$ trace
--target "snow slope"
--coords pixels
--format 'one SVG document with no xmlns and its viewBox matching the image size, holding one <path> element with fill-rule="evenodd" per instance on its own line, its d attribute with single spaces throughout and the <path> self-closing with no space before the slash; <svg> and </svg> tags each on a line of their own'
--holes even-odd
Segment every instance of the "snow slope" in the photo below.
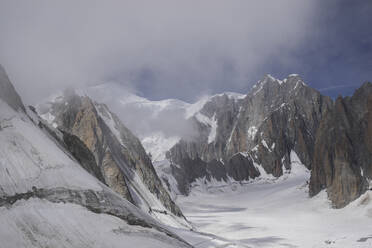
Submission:
<svg viewBox="0 0 372 248">
<path fill-rule="evenodd" d="M 18 113 L 13 110 L 6 104 L 0 100 L 0 124 L 1 122 L 0 135 L 0 194 L 13 195 L 31 190 L 33 186 L 40 188 L 69 187 L 75 189 L 90 189 L 97 190 L 101 189 L 97 181 L 93 178 L 54 143 L 52 139 L 48 138 L 44 132 L 35 126 L 24 113 Z"/>
<path fill-rule="evenodd" d="M 306 183 L 309 178 L 309 172 L 301 163 L 294 151 L 291 154 L 292 168 L 291 172 L 287 171 L 284 176 L 277 179 L 271 178 L 263 178 L 243 183 L 232 182 L 224 185 L 210 185 L 207 189 L 202 185 L 195 186 L 188 197 L 179 196 L 177 200 L 187 218 L 192 222 L 198 231 L 211 234 L 209 241 L 203 241 L 196 247 L 310 247 L 344 248 L 353 247 L 372 247 L 372 192 L 368 191 L 360 198 L 343 209 L 331 209 L 325 191 L 313 198 L 309 198 L 307 191 L 308 187 Z"/>
<path fill-rule="evenodd" d="M 34 247 L 53 247 L 57 248 L 68 247 L 74 247 L 85 248 L 98 247 L 102 248 L 109 247 L 155 247 L 153 248 L 179 247 L 179 242 L 171 239 L 164 233 L 159 232 L 153 229 L 129 225 L 120 219 L 111 215 L 93 213 L 78 205 L 61 203 L 51 203 L 47 201 L 38 199 L 29 199 L 31 200 L 18 202 L 10 209 L 0 207 L 0 233 L 1 247 L 7 248 Z"/>
<path fill-rule="evenodd" d="M 31 247 L 121 247 L 125 244 L 138 247 L 190 247 L 175 236 L 170 235 L 166 228 L 152 218 L 112 191 L 87 172 L 43 129 L 39 128 L 36 116 L 29 117 L 26 113 L 15 111 L 0 99 L 0 238 L 1 242 L 0 247 L 12 248 Z"/>
</svg>

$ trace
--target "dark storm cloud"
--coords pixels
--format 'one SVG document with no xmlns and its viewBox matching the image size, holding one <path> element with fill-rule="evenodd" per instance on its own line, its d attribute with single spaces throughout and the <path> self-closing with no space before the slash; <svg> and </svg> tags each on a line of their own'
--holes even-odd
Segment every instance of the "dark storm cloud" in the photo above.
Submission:
<svg viewBox="0 0 372 248">
<path fill-rule="evenodd" d="M 358 0 L 353 1 L 347 0 L 331 0 L 319 2 L 318 11 L 316 15 L 312 20 L 312 29 L 306 33 L 305 42 L 292 52 L 293 57 L 297 62 L 286 66 L 276 61 L 271 66 L 265 66 L 271 71 L 281 76 L 290 71 L 295 71 L 303 76 L 308 83 L 313 87 L 320 89 L 328 88 L 321 93 L 336 97 L 340 94 L 345 95 L 349 95 L 364 82 L 372 80 L 372 30 L 370 26 L 372 22 L 372 1 Z"/>
<path fill-rule="evenodd" d="M 292 63 L 291 51 L 302 44 L 306 32 L 311 28 L 311 18 L 318 12 L 314 2 L 293 0 L 249 1 L 242 0 L 228 1 L 217 0 L 199 1 L 36 1 L 4 1 L 0 2 L 0 24 L 1 42 L 0 47 L 1 63 L 5 66 L 14 82 L 28 102 L 36 102 L 38 98 L 65 86 L 100 83 L 104 81 L 116 81 L 127 84 L 152 98 L 177 97 L 184 99 L 192 99 L 205 92 L 226 89 L 234 90 L 244 87 L 262 67 L 275 56 L 281 56 L 281 63 Z"/>
</svg>

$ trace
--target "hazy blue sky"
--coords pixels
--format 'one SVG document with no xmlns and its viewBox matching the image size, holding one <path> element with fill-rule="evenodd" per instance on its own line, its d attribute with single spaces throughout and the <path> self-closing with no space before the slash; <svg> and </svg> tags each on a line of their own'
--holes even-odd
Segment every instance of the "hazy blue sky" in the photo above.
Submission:
<svg viewBox="0 0 372 248">
<path fill-rule="evenodd" d="M 33 103 L 59 89 L 69 86 L 78 86 L 115 81 L 151 99 L 176 98 L 192 101 L 204 94 L 226 91 L 245 92 L 267 72 L 280 79 L 291 73 L 299 73 L 309 85 L 328 95 L 349 94 L 364 81 L 372 81 L 372 0 L 265 0 L 226 0 L 182 1 L 173 0 L 145 1 L 141 0 L 131 1 L 78 1 L 0 0 L 0 63 L 4 65 L 14 83 L 27 102 Z"/>
</svg>

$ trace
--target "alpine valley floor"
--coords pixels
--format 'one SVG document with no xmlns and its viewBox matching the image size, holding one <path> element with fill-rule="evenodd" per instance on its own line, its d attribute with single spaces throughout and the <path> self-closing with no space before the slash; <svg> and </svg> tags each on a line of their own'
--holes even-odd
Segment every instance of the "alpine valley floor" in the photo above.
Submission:
<svg viewBox="0 0 372 248">
<path fill-rule="evenodd" d="M 372 190 L 368 191 L 358 199 L 342 209 L 333 209 L 327 199 L 326 192 L 322 192 L 312 199 L 308 197 L 308 189 L 309 171 L 295 158 L 292 162 L 292 171 L 277 179 L 272 178 L 268 175 L 253 181 L 242 183 L 231 182 L 223 184 L 218 182 L 205 184 L 201 181 L 195 183 L 189 197 L 179 196 L 177 200 L 188 220 L 192 222 L 196 230 L 206 235 L 199 239 L 193 235 L 188 238 L 189 233 L 183 233 L 178 229 L 179 234 L 196 247 L 316 247 L 372 247 Z"/>
</svg>

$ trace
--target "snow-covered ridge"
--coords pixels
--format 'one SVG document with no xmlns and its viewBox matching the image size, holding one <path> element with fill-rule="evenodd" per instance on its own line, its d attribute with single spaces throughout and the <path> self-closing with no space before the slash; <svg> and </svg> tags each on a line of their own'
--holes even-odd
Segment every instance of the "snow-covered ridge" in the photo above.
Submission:
<svg viewBox="0 0 372 248">
<path fill-rule="evenodd" d="M 225 96 L 236 101 L 244 99 L 247 95 L 233 92 L 225 92 L 213 95 L 205 95 L 195 102 L 191 103 L 175 99 L 167 99 L 156 101 L 150 100 L 140 96 L 117 83 L 106 83 L 78 90 L 77 91 L 79 95 L 86 95 L 97 102 L 104 103 L 109 107 L 136 136 L 140 138 L 145 147 L 147 152 L 152 154 L 155 160 L 160 160 L 164 159 L 164 155 L 167 150 L 185 135 L 189 135 L 195 127 L 190 123 L 190 119 L 195 117 L 196 120 L 210 127 L 210 133 L 208 139 L 209 144 L 215 140 L 217 127 L 217 120 L 205 116 L 201 111 L 208 102 L 214 101 L 216 98 Z M 272 75 L 267 75 L 264 79 L 258 82 L 252 89 L 253 94 L 257 94 L 267 82 L 272 81 L 282 85 L 287 82 L 287 78 L 283 80 L 275 79 Z M 55 127 L 54 116 L 50 113 L 42 113 L 42 117 Z M 54 102 L 63 100 L 62 92 L 59 92 L 46 101 Z M 253 139 L 254 133 L 252 128 L 250 138 Z M 288 78 L 298 76 L 290 74 Z M 158 145 L 154 144 L 155 139 Z"/>
<path fill-rule="evenodd" d="M 286 77 L 287 78 L 282 79 L 278 79 L 269 74 L 267 74 L 264 78 L 264 79 L 259 81 L 255 84 L 252 87 L 251 91 L 253 95 L 255 95 L 262 90 L 265 84 L 269 82 L 275 82 L 279 84 L 280 85 L 282 85 L 288 82 L 289 79 L 294 78 L 298 78 L 298 80 L 297 82 L 301 81 L 302 85 L 306 86 L 306 85 L 303 81 L 298 74 L 291 74 Z M 296 89 L 297 87 L 297 83 L 295 87 Z"/>
<path fill-rule="evenodd" d="M 17 112 L 0 99 L 0 224 L 0 238 L 8 248 L 29 247 L 85 247 L 88 243 L 90 247 L 99 247 L 104 244 L 114 247 L 122 247 L 123 242 L 136 244 L 137 247 L 189 247 L 186 243 L 170 237 L 166 228 L 114 192 L 85 170 L 81 166 L 56 138 L 42 125 L 38 124 L 43 121 L 33 112 Z M 130 218 L 134 218 L 137 222 L 133 223 Z"/>
<path fill-rule="evenodd" d="M 243 99 L 246 97 L 246 94 L 244 94 L 233 92 L 222 92 L 224 93 L 217 94 L 212 96 L 211 98 L 218 96 L 218 97 L 227 96 L 228 98 L 236 100 Z"/>
<path fill-rule="evenodd" d="M 161 132 L 154 132 L 154 133 L 145 137 L 140 141 L 147 152 L 147 153 L 151 155 L 151 159 L 154 161 L 161 161 L 165 159 L 166 153 L 168 151 L 176 144 L 180 141 L 180 137 L 175 136 L 169 137 L 165 137 L 163 133 Z"/>
<path fill-rule="evenodd" d="M 77 90 L 80 95 L 86 95 L 90 97 L 95 101 L 105 103 L 112 111 L 118 115 L 125 125 L 139 137 L 147 152 L 152 154 L 153 160 L 158 161 L 163 160 L 167 151 L 178 142 L 185 133 L 184 129 L 189 130 L 194 129 L 188 120 L 193 117 L 210 127 L 211 131 L 208 140 L 213 143 L 216 135 L 217 120 L 203 116 L 200 112 L 206 104 L 215 98 L 225 96 L 236 101 L 243 99 L 247 95 L 233 92 L 225 92 L 213 95 L 206 95 L 202 97 L 197 101 L 193 103 L 189 103 L 176 99 L 168 99 L 156 101 L 147 99 L 138 95 L 116 83 L 108 83 Z M 53 116 L 44 113 L 44 117 L 52 122 Z M 57 94 L 48 101 L 55 101 L 61 99 Z M 173 120 L 175 126 L 170 126 Z M 190 133 L 190 131 L 185 132 Z"/>
</svg>

